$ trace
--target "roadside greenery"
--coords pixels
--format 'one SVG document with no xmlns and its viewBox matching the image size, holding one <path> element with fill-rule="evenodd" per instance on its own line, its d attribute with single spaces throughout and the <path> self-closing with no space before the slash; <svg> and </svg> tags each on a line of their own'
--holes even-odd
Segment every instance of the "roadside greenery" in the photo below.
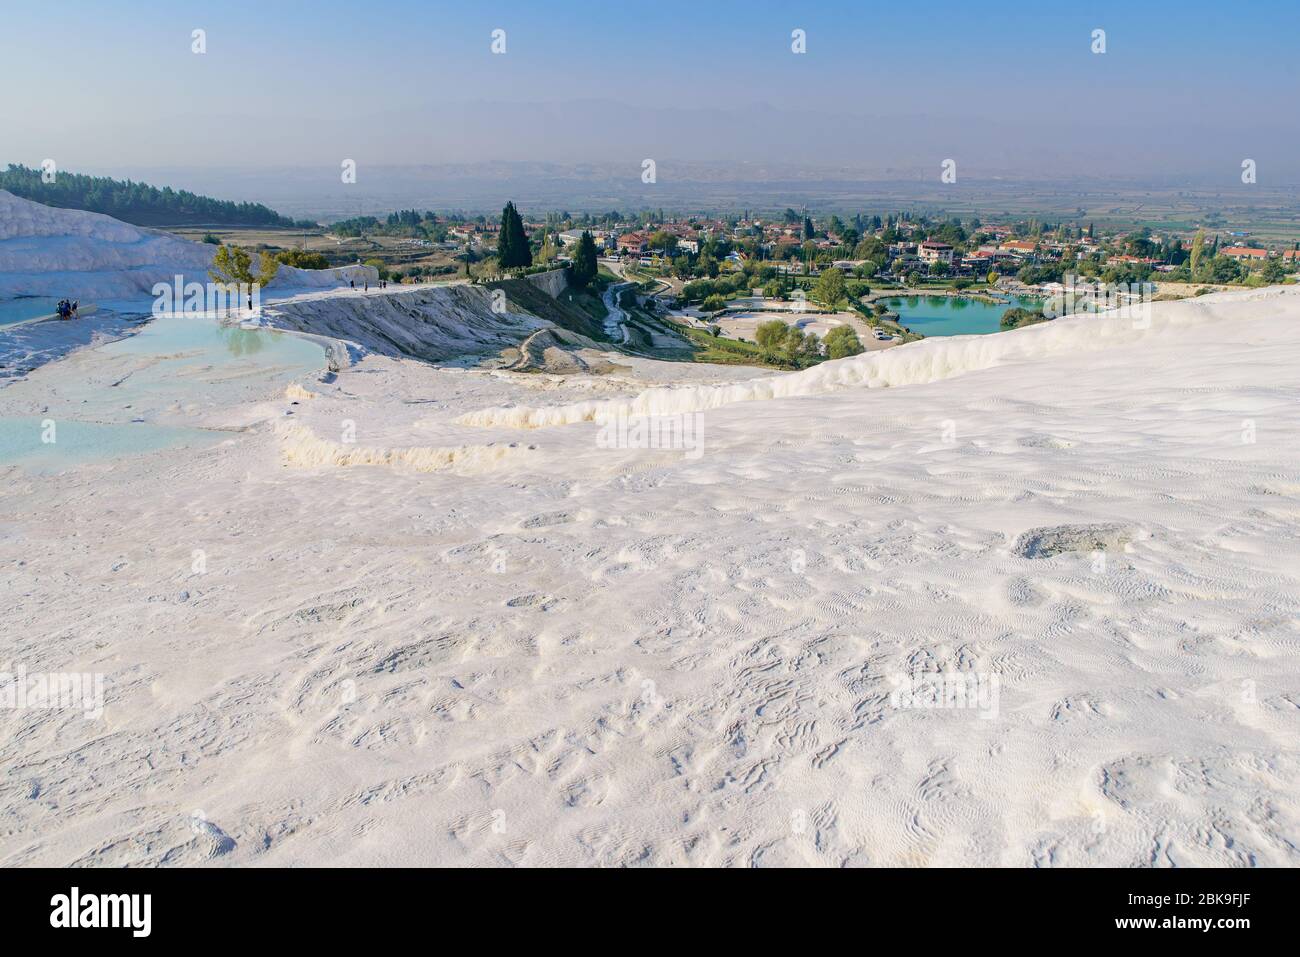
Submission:
<svg viewBox="0 0 1300 957">
<path fill-rule="evenodd" d="M 759 324 L 755 334 L 756 342 L 764 359 L 772 364 L 803 368 L 817 363 L 822 359 L 821 342 L 815 334 L 805 332 L 796 326 L 791 326 L 780 320 L 771 320 Z"/>
<path fill-rule="evenodd" d="M 330 264 L 328 260 L 322 253 L 305 251 L 300 249 L 280 251 L 275 257 L 280 263 L 297 268 L 315 270 L 329 268 Z"/>
<path fill-rule="evenodd" d="M 1048 321 L 1041 309 L 1028 309 L 1021 307 L 1014 307 L 1005 312 L 1000 321 L 1000 328 L 1005 329 L 1013 329 Z"/>
<path fill-rule="evenodd" d="M 824 342 L 827 359 L 840 359 L 860 354 L 865 350 L 855 330 L 847 325 L 832 328 L 825 337 Z"/>
</svg>

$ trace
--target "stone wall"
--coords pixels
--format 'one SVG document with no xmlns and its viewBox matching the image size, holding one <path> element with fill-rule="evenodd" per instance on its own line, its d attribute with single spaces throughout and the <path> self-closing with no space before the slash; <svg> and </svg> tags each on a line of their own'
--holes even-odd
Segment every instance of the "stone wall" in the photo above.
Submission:
<svg viewBox="0 0 1300 957">
<path fill-rule="evenodd" d="M 568 269 L 561 268 L 542 273 L 538 273 L 526 276 L 526 280 L 552 297 L 556 297 L 568 287 Z"/>
</svg>

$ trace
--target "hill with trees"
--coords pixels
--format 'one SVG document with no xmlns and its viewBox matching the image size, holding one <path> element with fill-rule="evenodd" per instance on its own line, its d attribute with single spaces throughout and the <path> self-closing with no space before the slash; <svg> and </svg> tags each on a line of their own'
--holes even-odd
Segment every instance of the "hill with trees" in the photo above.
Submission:
<svg viewBox="0 0 1300 957">
<path fill-rule="evenodd" d="M 140 226 L 223 225 L 290 227 L 315 227 L 315 222 L 292 220 L 261 204 L 223 201 L 168 187 L 160 189 L 143 183 L 59 171 L 51 183 L 42 182 L 42 171 L 11 163 L 0 175 L 0 188 L 20 197 L 52 207 L 82 210 L 104 214 L 125 222 Z"/>
<path fill-rule="evenodd" d="M 449 235 L 446 225 L 438 222 L 438 217 L 434 212 L 409 209 L 390 213 L 384 220 L 368 215 L 339 220 L 329 224 L 329 232 L 340 237 L 358 237 L 369 235 L 416 238 L 439 242 L 445 241 Z M 485 217 L 478 217 L 479 221 L 486 222 Z"/>
</svg>

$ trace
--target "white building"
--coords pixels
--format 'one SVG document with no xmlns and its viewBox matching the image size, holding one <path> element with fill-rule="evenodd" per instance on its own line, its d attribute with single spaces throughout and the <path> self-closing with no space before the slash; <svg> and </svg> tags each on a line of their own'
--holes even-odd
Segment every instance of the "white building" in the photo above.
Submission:
<svg viewBox="0 0 1300 957">
<path fill-rule="evenodd" d="M 942 261 L 950 265 L 953 261 L 954 249 L 950 244 L 936 241 L 926 241 L 919 244 L 918 249 L 918 256 L 928 265 L 932 265 L 936 262 Z"/>
</svg>

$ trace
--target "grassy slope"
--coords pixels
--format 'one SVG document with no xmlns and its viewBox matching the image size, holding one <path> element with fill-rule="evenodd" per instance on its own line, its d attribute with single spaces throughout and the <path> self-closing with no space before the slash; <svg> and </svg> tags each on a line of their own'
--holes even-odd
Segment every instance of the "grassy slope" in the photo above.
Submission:
<svg viewBox="0 0 1300 957">
<path fill-rule="evenodd" d="M 598 288 L 566 290 L 558 299 L 551 297 L 523 279 L 507 279 L 487 284 L 489 288 L 503 288 L 510 300 L 530 312 L 555 324 L 598 341 L 604 341 L 603 321 L 607 313 Z M 707 332 L 672 320 L 650 316 L 640 309 L 634 309 L 633 314 L 640 324 L 658 325 L 690 341 L 694 347 L 688 351 L 683 349 L 663 350 L 647 349 L 635 351 L 670 361 L 683 361 L 733 365 L 747 365 L 762 368 L 791 368 L 765 361 L 761 351 L 756 344 L 714 337 Z"/>
<path fill-rule="evenodd" d="M 585 298 L 569 296 L 569 289 L 557 300 L 524 279 L 507 279 L 487 284 L 488 288 L 502 288 L 510 300 L 536 316 L 554 323 L 563 328 L 597 340 L 604 340 L 602 320 L 604 316 L 603 304 L 599 315 L 594 312 Z M 594 297 L 598 306 L 600 297 Z"/>
<path fill-rule="evenodd" d="M 601 339 L 603 336 L 603 323 L 608 313 L 599 291 L 588 288 L 581 289 L 569 288 L 564 291 L 559 298 L 560 302 L 566 306 L 582 313 L 599 326 L 602 331 Z"/>
<path fill-rule="evenodd" d="M 657 323 L 691 342 L 694 348 L 689 354 L 682 350 L 662 351 L 661 358 L 727 365 L 745 365 L 763 368 L 793 368 L 789 365 L 777 364 L 766 361 L 761 350 L 756 344 L 713 336 L 705 330 L 693 327 L 669 318 L 649 317 L 638 310 L 638 315 L 645 323 Z"/>
</svg>

